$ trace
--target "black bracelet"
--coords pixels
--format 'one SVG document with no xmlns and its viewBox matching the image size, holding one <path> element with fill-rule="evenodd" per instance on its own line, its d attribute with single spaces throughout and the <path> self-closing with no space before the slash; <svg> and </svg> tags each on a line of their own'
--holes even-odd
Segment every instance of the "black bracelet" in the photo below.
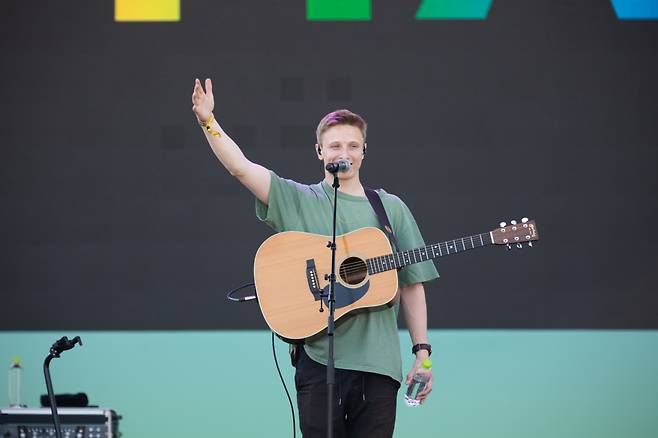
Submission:
<svg viewBox="0 0 658 438">
<path fill-rule="evenodd" d="M 420 350 L 423 349 L 428 351 L 430 357 L 432 353 L 432 348 L 430 344 L 417 344 L 412 347 L 412 354 L 416 355 L 415 354 Z"/>
</svg>

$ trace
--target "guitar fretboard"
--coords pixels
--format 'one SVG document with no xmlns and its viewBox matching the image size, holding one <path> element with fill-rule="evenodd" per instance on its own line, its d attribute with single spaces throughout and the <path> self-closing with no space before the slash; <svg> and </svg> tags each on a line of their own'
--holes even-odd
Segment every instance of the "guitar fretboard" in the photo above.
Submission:
<svg viewBox="0 0 658 438">
<path fill-rule="evenodd" d="M 366 260 L 369 274 L 374 274 L 394 269 L 398 269 L 408 265 L 417 263 L 485 246 L 493 243 L 492 237 L 490 233 L 482 233 L 476 235 L 464 237 L 448 241 L 437 243 L 414 249 L 370 258 Z"/>
</svg>

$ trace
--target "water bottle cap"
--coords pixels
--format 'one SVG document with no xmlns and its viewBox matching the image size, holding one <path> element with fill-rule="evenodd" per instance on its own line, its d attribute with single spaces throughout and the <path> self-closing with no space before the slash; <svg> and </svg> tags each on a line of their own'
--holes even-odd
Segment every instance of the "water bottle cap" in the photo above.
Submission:
<svg viewBox="0 0 658 438">
<path fill-rule="evenodd" d="M 429 359 L 424 359 L 422 363 L 422 367 L 426 369 L 430 369 L 432 366 L 432 361 Z"/>
<path fill-rule="evenodd" d="M 17 356 L 13 356 L 15 357 L 12 357 L 12 366 L 16 366 L 20 367 L 22 363 L 22 361 L 21 357 Z"/>
</svg>

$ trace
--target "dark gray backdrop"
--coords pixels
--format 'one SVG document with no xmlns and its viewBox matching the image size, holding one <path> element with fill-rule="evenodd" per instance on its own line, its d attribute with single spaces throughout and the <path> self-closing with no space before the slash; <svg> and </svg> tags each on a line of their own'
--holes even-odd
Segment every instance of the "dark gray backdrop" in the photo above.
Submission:
<svg viewBox="0 0 658 438">
<path fill-rule="evenodd" d="M 542 240 L 535 248 L 509 252 L 493 247 L 440 260 L 441 279 L 427 286 L 431 328 L 658 328 L 655 272 L 658 265 L 655 236 L 657 183 L 658 21 L 618 21 L 609 1 L 494 1 L 487 21 L 414 21 L 418 2 L 374 1 L 371 22 L 307 22 L 304 1 L 182 1 L 181 23 L 115 23 L 112 2 L 4 2 L 0 23 L 0 146 L 0 240 L 1 329 L 237 329 L 266 327 L 256 305 L 233 305 L 223 298 L 227 290 L 251 280 L 253 254 L 271 231 L 254 217 L 254 199 L 217 163 L 194 120 L 190 99 L 194 78 L 212 77 L 215 85 L 216 116 L 251 159 L 301 182 L 317 182 L 323 175 L 313 153 L 315 124 L 328 111 L 347 106 L 369 120 L 369 153 L 362 175 L 367 184 L 401 195 L 412 209 L 428 243 L 494 229 L 500 220 L 536 218 Z"/>
</svg>

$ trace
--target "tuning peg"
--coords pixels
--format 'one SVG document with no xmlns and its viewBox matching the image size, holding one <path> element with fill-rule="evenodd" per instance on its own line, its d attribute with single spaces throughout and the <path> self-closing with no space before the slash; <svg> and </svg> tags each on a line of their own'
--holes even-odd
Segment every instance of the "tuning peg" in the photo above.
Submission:
<svg viewBox="0 0 658 438">
<path fill-rule="evenodd" d="M 517 223 L 517 221 L 515 220 L 511 220 L 510 223 L 512 225 L 516 225 Z"/>
<path fill-rule="evenodd" d="M 509 243 L 506 245 L 508 250 L 511 250 L 512 249 L 510 244 Z"/>
<path fill-rule="evenodd" d="M 499 224 L 501 228 L 507 227 L 505 226 L 507 225 L 506 222 L 500 222 L 500 224 Z"/>
<path fill-rule="evenodd" d="M 529 241 L 528 243 L 529 247 L 532 247 L 533 246 L 532 241 Z"/>
<path fill-rule="evenodd" d="M 521 222 L 523 223 L 527 223 L 529 219 L 527 217 L 523 217 L 525 218 L 522 218 Z"/>
<path fill-rule="evenodd" d="M 523 247 L 521 243 L 517 243 L 516 246 L 519 250 L 520 249 Z"/>
</svg>

